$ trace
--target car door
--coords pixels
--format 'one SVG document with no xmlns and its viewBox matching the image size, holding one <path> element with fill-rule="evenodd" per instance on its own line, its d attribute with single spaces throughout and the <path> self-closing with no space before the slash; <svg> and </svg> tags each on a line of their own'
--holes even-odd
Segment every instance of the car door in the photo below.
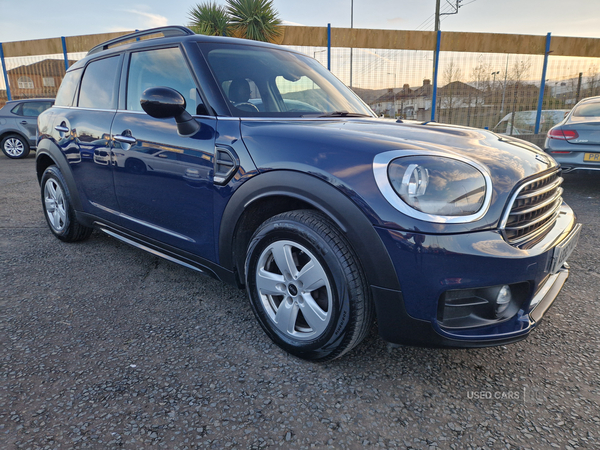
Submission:
<svg viewBox="0 0 600 450">
<path fill-rule="evenodd" d="M 126 91 L 121 98 L 122 104 L 115 117 L 112 129 L 112 138 L 115 142 L 114 155 L 114 182 L 122 220 L 127 228 L 171 246 L 190 252 L 211 260 L 215 260 L 215 249 L 213 233 L 213 158 L 215 150 L 215 138 L 216 118 L 205 114 L 206 110 L 199 94 L 198 87 L 183 53 L 178 46 L 130 52 L 122 83 L 127 85 Z M 140 106 L 140 98 L 146 89 L 159 86 L 169 87 L 178 91 L 185 98 L 187 111 L 194 116 L 201 129 L 191 137 L 179 136 L 175 119 L 156 119 L 145 113 Z"/>
<path fill-rule="evenodd" d="M 71 166 L 84 210 L 104 219 L 115 220 L 118 216 L 118 206 L 114 190 L 113 171 L 111 160 L 111 149 L 110 128 L 117 110 L 118 86 L 122 55 L 117 54 L 91 61 L 86 65 L 73 101 L 74 106 L 61 107 L 62 102 L 60 90 L 57 97 L 57 106 L 53 121 L 54 125 L 54 133 L 58 134 L 56 141 Z"/>
<path fill-rule="evenodd" d="M 52 106 L 52 101 L 49 100 L 45 101 L 29 101 L 21 103 L 11 111 L 19 117 L 14 118 L 16 123 L 23 135 L 27 137 L 30 145 L 35 147 L 35 142 L 37 126 L 37 117 L 44 111 Z"/>
</svg>

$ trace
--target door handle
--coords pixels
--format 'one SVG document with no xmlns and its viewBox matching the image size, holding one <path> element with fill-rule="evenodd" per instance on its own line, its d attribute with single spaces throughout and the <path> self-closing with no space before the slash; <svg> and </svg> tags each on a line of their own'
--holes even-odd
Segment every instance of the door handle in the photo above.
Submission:
<svg viewBox="0 0 600 450">
<path fill-rule="evenodd" d="M 67 133 L 69 132 L 69 128 L 65 126 L 59 125 L 57 126 L 55 126 L 55 130 L 60 132 Z"/>
<path fill-rule="evenodd" d="M 136 143 L 136 139 L 135 138 L 131 136 L 119 135 L 113 135 L 114 139 L 120 142 L 132 145 Z"/>
<path fill-rule="evenodd" d="M 19 123 L 23 125 L 25 125 L 29 123 L 25 120 L 24 120 Z"/>
</svg>

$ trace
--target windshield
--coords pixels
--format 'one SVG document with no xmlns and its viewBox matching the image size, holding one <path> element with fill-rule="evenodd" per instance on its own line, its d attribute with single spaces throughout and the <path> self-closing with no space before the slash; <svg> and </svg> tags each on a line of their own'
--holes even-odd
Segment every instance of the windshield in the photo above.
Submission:
<svg viewBox="0 0 600 450">
<path fill-rule="evenodd" d="M 231 112 L 234 116 L 245 117 L 316 117 L 326 115 L 342 116 L 359 115 L 374 117 L 372 111 L 351 91 L 317 61 L 306 56 L 282 50 L 250 46 L 228 45 L 208 45 L 203 47 L 210 67 L 225 97 L 229 102 Z"/>
</svg>

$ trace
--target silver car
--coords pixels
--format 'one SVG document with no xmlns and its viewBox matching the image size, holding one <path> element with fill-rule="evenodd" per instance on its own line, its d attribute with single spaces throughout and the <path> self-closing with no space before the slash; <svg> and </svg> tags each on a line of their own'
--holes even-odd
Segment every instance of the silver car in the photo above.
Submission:
<svg viewBox="0 0 600 450">
<path fill-rule="evenodd" d="M 570 172 L 576 170 L 600 170 L 600 96 L 582 99 L 566 116 L 563 120 L 548 131 L 544 148 L 556 161 L 560 163 L 564 172 Z"/>
<path fill-rule="evenodd" d="M 21 100 L 8 101 L 0 110 L 0 146 L 4 154 L 8 157 L 14 159 L 27 157 L 31 149 L 36 149 L 36 143 L 37 118 L 42 112 L 54 105 L 54 99 L 23 99 Z"/>
</svg>

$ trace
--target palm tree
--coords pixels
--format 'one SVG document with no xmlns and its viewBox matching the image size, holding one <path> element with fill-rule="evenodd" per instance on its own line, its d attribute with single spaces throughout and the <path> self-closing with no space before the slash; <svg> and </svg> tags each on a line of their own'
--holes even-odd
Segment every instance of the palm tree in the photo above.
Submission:
<svg viewBox="0 0 600 450">
<path fill-rule="evenodd" d="M 259 41 L 272 42 L 276 40 L 282 33 L 280 26 L 281 22 L 271 0 L 227 0 L 228 6 L 227 10 L 230 16 L 231 27 L 235 36 Z"/>
<path fill-rule="evenodd" d="M 190 27 L 195 33 L 210 35 L 230 35 L 241 38 L 270 42 L 276 41 L 282 35 L 281 22 L 271 0 L 227 0 L 227 7 L 218 5 L 215 1 L 207 1 L 192 8 L 188 14 L 191 22 Z"/>
<path fill-rule="evenodd" d="M 207 1 L 203 3 L 198 4 L 189 11 L 188 16 L 191 22 L 189 27 L 197 34 L 225 36 L 229 35 L 229 15 L 226 8 L 217 4 L 216 2 Z"/>
</svg>

